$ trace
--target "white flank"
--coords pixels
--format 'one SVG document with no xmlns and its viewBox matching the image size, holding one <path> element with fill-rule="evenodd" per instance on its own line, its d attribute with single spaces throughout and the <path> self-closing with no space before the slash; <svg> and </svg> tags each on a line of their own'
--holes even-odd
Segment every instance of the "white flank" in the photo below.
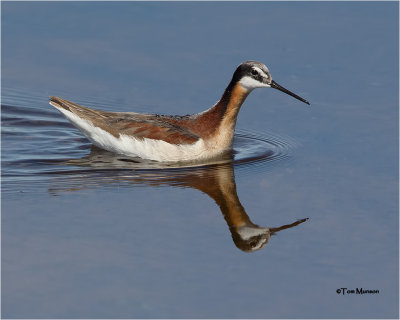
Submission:
<svg viewBox="0 0 400 320">
<path fill-rule="evenodd" d="M 108 151 L 133 157 L 138 157 L 158 161 L 191 161 L 211 158 L 216 156 L 226 150 L 229 146 L 225 148 L 220 145 L 219 141 L 214 141 L 206 142 L 201 138 L 195 143 L 178 145 L 159 140 L 145 138 L 139 139 L 126 135 L 121 135 L 117 138 L 100 128 L 93 125 L 93 123 L 85 119 L 80 118 L 71 112 L 58 106 L 57 104 L 50 102 L 51 105 L 55 107 L 66 116 L 67 119 L 76 127 L 95 145 Z"/>
</svg>

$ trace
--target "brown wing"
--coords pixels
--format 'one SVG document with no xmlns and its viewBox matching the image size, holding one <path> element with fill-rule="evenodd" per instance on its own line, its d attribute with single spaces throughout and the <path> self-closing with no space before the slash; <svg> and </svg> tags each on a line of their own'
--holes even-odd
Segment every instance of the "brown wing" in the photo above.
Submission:
<svg viewBox="0 0 400 320">
<path fill-rule="evenodd" d="M 196 142 L 200 137 L 183 126 L 177 124 L 176 117 L 162 116 L 151 114 L 145 114 L 126 112 L 106 112 L 81 106 L 64 99 L 56 97 L 50 97 L 50 102 L 55 107 L 62 108 L 74 113 L 81 118 L 91 121 L 95 125 L 115 136 L 118 137 L 122 134 L 134 137 L 140 139 L 146 138 L 166 141 L 166 142 L 178 144 L 191 144 Z"/>
<path fill-rule="evenodd" d="M 129 113 L 114 113 L 105 120 L 105 121 L 109 126 L 117 130 L 121 134 L 128 135 L 137 138 L 146 138 L 166 141 L 167 142 L 177 144 L 191 144 L 196 142 L 199 138 L 199 136 L 195 134 L 188 129 L 177 124 L 167 116 L 145 115 L 136 116 L 135 114 Z"/>
</svg>

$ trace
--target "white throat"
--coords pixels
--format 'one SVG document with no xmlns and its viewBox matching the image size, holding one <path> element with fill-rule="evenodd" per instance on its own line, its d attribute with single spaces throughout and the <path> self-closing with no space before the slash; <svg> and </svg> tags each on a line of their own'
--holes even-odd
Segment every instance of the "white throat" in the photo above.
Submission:
<svg viewBox="0 0 400 320">
<path fill-rule="evenodd" d="M 248 90 L 252 90 L 256 88 L 266 87 L 270 87 L 270 85 L 265 83 L 260 82 L 256 80 L 249 76 L 244 76 L 239 82 L 241 86 Z"/>
</svg>

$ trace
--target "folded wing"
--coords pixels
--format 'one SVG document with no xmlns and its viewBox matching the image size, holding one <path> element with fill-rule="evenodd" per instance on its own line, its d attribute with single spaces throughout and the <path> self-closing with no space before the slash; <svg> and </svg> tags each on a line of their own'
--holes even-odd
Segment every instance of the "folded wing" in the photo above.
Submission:
<svg viewBox="0 0 400 320">
<path fill-rule="evenodd" d="M 138 139 L 149 139 L 162 140 L 169 143 L 178 144 L 192 144 L 199 140 L 199 136 L 192 132 L 188 129 L 178 125 L 175 117 L 165 116 L 161 116 L 153 114 L 142 114 L 130 112 L 108 112 L 84 107 L 64 99 L 57 97 L 50 97 L 50 104 L 59 109 L 63 109 L 67 111 L 71 112 L 80 118 L 89 121 L 95 126 L 104 130 L 116 137 L 122 135 L 126 135 Z"/>
</svg>

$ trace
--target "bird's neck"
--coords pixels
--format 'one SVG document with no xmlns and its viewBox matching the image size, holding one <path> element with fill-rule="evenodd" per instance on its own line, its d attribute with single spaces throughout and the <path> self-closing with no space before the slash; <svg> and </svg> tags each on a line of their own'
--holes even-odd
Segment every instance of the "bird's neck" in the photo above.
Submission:
<svg viewBox="0 0 400 320">
<path fill-rule="evenodd" d="M 242 105 L 247 97 L 251 91 L 245 88 L 238 82 L 234 82 L 232 81 L 225 90 L 220 100 L 213 108 L 220 114 L 221 120 L 221 125 L 226 126 L 233 126 L 233 130 L 236 123 L 237 116 Z"/>
<path fill-rule="evenodd" d="M 235 127 L 237 118 L 240 108 L 247 97 L 251 90 L 246 89 L 237 82 L 232 81 L 225 90 L 221 98 L 217 104 L 210 109 L 203 113 L 197 121 L 195 130 L 199 131 L 203 137 L 214 137 L 219 141 L 221 149 L 229 149 L 232 145 Z"/>
<path fill-rule="evenodd" d="M 222 97 L 218 103 L 213 107 L 214 111 L 218 114 L 219 118 L 219 122 L 215 126 L 214 136 L 220 148 L 227 150 L 232 148 L 236 123 L 238 114 L 242 105 L 249 94 L 251 90 L 246 89 L 238 83 L 233 83 L 231 82 L 225 91 Z"/>
<path fill-rule="evenodd" d="M 229 164 L 216 167 L 212 175 L 204 175 L 202 176 L 198 174 L 194 175 L 195 179 L 190 179 L 191 186 L 209 195 L 217 204 L 220 208 L 227 223 L 230 229 L 238 228 L 246 226 L 252 227 L 256 226 L 250 219 L 240 201 L 237 193 L 233 165 Z"/>
</svg>

